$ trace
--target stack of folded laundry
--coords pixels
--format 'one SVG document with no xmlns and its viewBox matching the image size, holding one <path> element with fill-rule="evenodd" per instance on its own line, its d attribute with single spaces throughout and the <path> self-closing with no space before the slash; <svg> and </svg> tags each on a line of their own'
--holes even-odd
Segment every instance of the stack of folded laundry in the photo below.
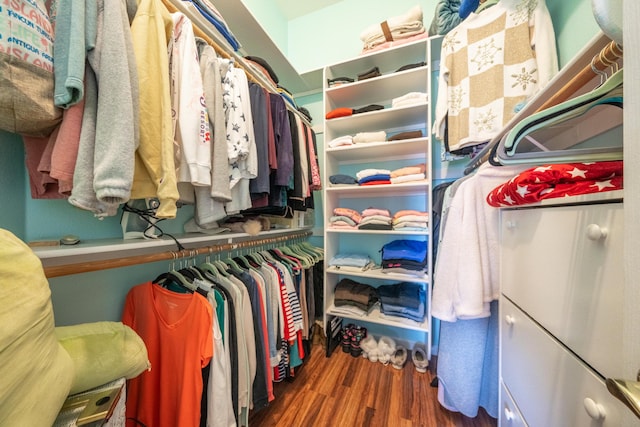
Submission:
<svg viewBox="0 0 640 427">
<path fill-rule="evenodd" d="M 376 289 L 369 285 L 352 280 L 348 278 L 343 278 L 336 284 L 334 295 L 334 306 L 337 312 L 343 313 L 348 315 L 350 314 L 363 315 L 369 312 L 378 300 Z"/>
<path fill-rule="evenodd" d="M 405 167 L 394 170 L 390 172 L 390 180 L 392 184 L 424 180 L 426 179 L 426 165 L 423 163 L 415 165 Z"/>
<path fill-rule="evenodd" d="M 401 239 L 392 241 L 386 244 L 382 248 L 382 273 L 394 273 L 409 274 L 415 276 L 421 276 L 425 274 L 427 270 L 427 242 L 423 241 Z"/>
<path fill-rule="evenodd" d="M 359 185 L 376 185 L 391 184 L 390 175 L 391 171 L 386 169 L 377 169 L 369 168 L 357 172 L 356 176 Z"/>
<path fill-rule="evenodd" d="M 342 253 L 334 256 L 329 262 L 329 266 L 338 269 L 346 271 L 357 272 L 365 271 L 375 266 L 375 264 L 371 258 L 367 255 L 354 253 Z"/>
<path fill-rule="evenodd" d="M 424 320 L 426 309 L 426 292 L 425 285 L 420 283 L 401 282 L 396 284 L 386 285 L 382 285 L 377 288 L 378 297 L 381 305 L 381 311 L 384 315 L 391 316 L 401 317 L 420 322 Z"/>
<path fill-rule="evenodd" d="M 419 92 L 410 92 L 402 96 L 392 99 L 392 108 L 396 108 L 405 107 L 413 105 L 423 104 L 427 103 L 428 99 L 427 93 Z"/>
<path fill-rule="evenodd" d="M 353 229 L 357 229 L 362 219 L 360 213 L 352 209 L 346 208 L 334 208 L 332 217 L 329 220 L 329 228 Z"/>
<path fill-rule="evenodd" d="M 389 210 L 370 207 L 362 211 L 362 219 L 358 225 L 358 229 L 373 230 L 392 230 L 392 218 Z"/>
<path fill-rule="evenodd" d="M 392 227 L 394 230 L 405 231 L 424 231 L 428 229 L 428 213 L 426 212 L 414 210 L 402 210 L 395 213 L 392 219 Z"/>
<path fill-rule="evenodd" d="M 418 4 L 402 15 L 391 17 L 380 24 L 373 24 L 361 32 L 360 38 L 363 43 L 363 51 L 373 48 L 386 42 L 408 38 L 426 32 L 423 23 L 423 14 L 422 9 Z"/>
<path fill-rule="evenodd" d="M 328 148 L 334 148 L 342 146 L 349 146 L 354 144 L 353 137 L 354 136 L 349 135 L 345 135 L 332 139 L 327 145 Z"/>
</svg>

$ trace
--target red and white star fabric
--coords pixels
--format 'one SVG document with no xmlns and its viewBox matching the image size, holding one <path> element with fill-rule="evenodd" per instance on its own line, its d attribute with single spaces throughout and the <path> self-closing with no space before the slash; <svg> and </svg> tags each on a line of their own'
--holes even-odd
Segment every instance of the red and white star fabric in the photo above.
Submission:
<svg viewBox="0 0 640 427">
<path fill-rule="evenodd" d="M 491 191 L 487 197 L 488 204 L 495 207 L 502 207 L 522 205 L 538 202 L 545 199 L 617 190 L 623 189 L 623 161 L 605 161 L 603 162 L 556 164 L 540 166 L 525 170 L 507 182 L 502 184 Z"/>
</svg>

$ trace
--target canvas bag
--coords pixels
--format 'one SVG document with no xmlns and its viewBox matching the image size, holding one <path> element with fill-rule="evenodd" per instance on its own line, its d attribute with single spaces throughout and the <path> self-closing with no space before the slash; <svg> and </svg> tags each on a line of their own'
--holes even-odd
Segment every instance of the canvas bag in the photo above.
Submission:
<svg viewBox="0 0 640 427">
<path fill-rule="evenodd" d="M 34 136 L 48 136 L 62 118 L 62 111 L 54 105 L 53 99 L 54 87 L 53 59 L 54 32 L 43 0 L 13 0 L 0 3 L 0 129 L 11 132 Z"/>
</svg>

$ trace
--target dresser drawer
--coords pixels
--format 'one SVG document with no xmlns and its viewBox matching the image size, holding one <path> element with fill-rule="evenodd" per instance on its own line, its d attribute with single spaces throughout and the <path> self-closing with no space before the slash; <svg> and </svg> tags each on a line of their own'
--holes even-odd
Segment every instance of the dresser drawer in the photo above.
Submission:
<svg viewBox="0 0 640 427">
<path fill-rule="evenodd" d="M 499 417 L 499 421 L 498 425 L 501 427 L 526 427 L 527 425 L 524 420 L 513 400 L 505 385 L 501 382 L 499 401 L 500 401 L 499 406 L 500 410 Z"/>
<path fill-rule="evenodd" d="M 623 208 L 621 203 L 537 208 L 533 209 L 507 210 L 501 212 L 501 291 L 557 338 L 605 377 L 623 377 L 622 359 L 623 253 Z"/>
<path fill-rule="evenodd" d="M 627 409 L 607 391 L 604 381 L 514 305 L 503 296 L 500 302 L 501 373 L 503 381 L 528 426 L 535 427 L 604 426 L 621 426 L 621 414 Z M 605 417 L 597 416 L 599 410 Z"/>
</svg>

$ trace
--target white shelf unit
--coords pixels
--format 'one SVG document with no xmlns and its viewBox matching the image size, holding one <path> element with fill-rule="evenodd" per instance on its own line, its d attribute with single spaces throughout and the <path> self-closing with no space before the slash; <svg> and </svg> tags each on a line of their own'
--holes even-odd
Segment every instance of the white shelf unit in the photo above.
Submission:
<svg viewBox="0 0 640 427">
<path fill-rule="evenodd" d="M 392 215 L 401 209 L 414 209 L 432 213 L 432 156 L 431 113 L 435 97 L 432 93 L 432 71 L 438 67 L 435 58 L 439 55 L 441 38 L 432 38 L 361 56 L 325 67 L 323 71 L 323 91 L 324 113 L 343 107 L 356 109 L 373 104 L 382 105 L 384 109 L 324 121 L 324 139 L 326 144 L 338 137 L 365 132 L 385 131 L 388 137 L 400 132 L 420 130 L 424 136 L 417 138 L 358 144 L 324 149 L 324 237 L 326 266 L 324 274 L 324 325 L 331 325 L 334 318 L 341 318 L 346 323 L 362 324 L 375 330 L 379 330 L 410 347 L 416 344 L 424 346 L 431 358 L 431 318 L 430 311 L 432 266 L 431 223 L 426 231 L 370 230 L 333 229 L 328 226 L 335 207 L 351 208 L 360 212 L 368 207 L 388 209 Z M 334 288 L 343 277 L 376 287 L 385 284 L 408 282 L 424 284 L 427 296 L 425 318 L 420 322 L 402 318 L 382 315 L 377 307 L 364 316 L 347 315 L 337 310 L 334 304 Z M 346 271 L 327 266 L 329 262 L 336 254 L 357 252 L 368 255 L 379 265 L 381 261 L 380 250 L 384 244 L 399 239 L 426 241 L 428 249 L 428 273 L 419 277 L 403 274 L 383 273 L 381 267 L 360 272 Z M 396 184 L 365 186 L 349 185 L 331 185 L 329 179 L 334 174 L 345 174 L 353 176 L 360 170 L 368 168 L 392 169 L 426 163 L 426 180 Z M 411 92 L 427 93 L 427 101 L 400 108 L 391 108 L 392 100 Z M 338 77 L 350 77 L 357 81 L 328 88 L 328 80 Z M 356 76 L 378 66 L 381 76 L 358 81 Z M 414 64 L 425 63 L 402 71 L 397 71 L 405 65 Z"/>
</svg>

